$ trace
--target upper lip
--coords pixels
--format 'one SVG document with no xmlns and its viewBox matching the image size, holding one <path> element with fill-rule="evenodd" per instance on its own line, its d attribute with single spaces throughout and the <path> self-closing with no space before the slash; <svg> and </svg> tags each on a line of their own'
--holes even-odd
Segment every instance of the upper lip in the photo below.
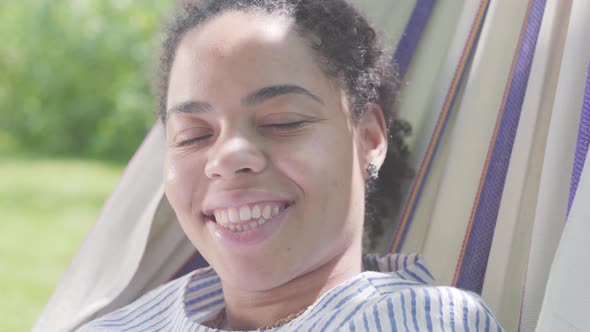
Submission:
<svg viewBox="0 0 590 332">
<path fill-rule="evenodd" d="M 209 216 L 212 215 L 214 211 L 219 209 L 236 208 L 246 205 L 267 202 L 282 202 L 289 203 L 294 200 L 284 194 L 270 192 L 257 190 L 248 190 L 246 191 L 238 191 L 224 192 L 209 194 L 203 206 L 202 214 Z"/>
</svg>

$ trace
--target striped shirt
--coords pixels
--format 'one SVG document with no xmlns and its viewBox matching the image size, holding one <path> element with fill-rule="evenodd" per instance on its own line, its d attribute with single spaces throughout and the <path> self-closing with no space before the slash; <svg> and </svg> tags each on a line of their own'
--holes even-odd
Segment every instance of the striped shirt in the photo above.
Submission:
<svg viewBox="0 0 590 332">
<path fill-rule="evenodd" d="M 451 332 L 468 331 L 504 331 L 478 295 L 454 288 L 429 286 L 433 279 L 419 255 L 365 255 L 363 259 L 365 272 L 340 284 L 324 294 L 301 315 L 286 325 L 267 331 L 447 331 Z M 225 305 L 219 276 L 210 268 L 202 268 L 168 283 L 148 293 L 131 304 L 87 324 L 78 330 L 83 332 L 102 331 L 193 331 L 206 332 L 219 331 L 200 324 L 214 318 Z"/>
</svg>

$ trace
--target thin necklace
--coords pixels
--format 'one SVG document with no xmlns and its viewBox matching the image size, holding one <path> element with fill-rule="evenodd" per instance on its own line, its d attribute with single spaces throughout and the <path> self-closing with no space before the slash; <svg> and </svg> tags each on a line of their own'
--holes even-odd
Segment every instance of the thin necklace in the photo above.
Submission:
<svg viewBox="0 0 590 332">
<path fill-rule="evenodd" d="M 265 330 L 273 329 L 284 325 L 290 322 L 303 314 L 307 310 L 303 308 L 303 310 L 280 319 L 276 321 L 272 324 L 268 326 L 261 327 L 257 329 L 258 331 Z M 210 327 L 216 329 L 221 329 L 221 325 L 222 325 L 226 318 L 226 312 L 224 307 L 219 313 L 213 321 L 211 322 Z"/>
</svg>

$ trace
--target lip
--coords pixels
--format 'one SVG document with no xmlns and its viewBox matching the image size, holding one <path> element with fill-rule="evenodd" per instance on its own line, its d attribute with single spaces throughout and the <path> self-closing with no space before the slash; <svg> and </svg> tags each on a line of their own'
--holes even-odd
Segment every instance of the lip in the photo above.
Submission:
<svg viewBox="0 0 590 332">
<path fill-rule="evenodd" d="M 246 191 L 237 191 L 214 193 L 207 196 L 207 199 L 204 203 L 202 213 L 206 216 L 211 216 L 215 210 L 219 209 L 236 208 L 246 205 L 268 202 L 293 203 L 293 200 L 286 195 L 264 191 L 252 190 Z"/>
<path fill-rule="evenodd" d="M 229 248 L 241 248 L 255 246 L 265 241 L 273 235 L 278 232 L 286 218 L 295 204 L 291 204 L 280 213 L 262 225 L 247 231 L 238 232 L 232 231 L 220 225 L 207 216 L 207 226 L 217 239 L 225 246 Z"/>
</svg>

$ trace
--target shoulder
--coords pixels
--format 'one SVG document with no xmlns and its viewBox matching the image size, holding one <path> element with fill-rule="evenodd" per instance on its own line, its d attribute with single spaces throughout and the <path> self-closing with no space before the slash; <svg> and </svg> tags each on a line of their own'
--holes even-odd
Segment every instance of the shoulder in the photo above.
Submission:
<svg viewBox="0 0 590 332">
<path fill-rule="evenodd" d="M 194 272 L 184 276 L 169 282 L 150 291 L 130 304 L 92 321 L 81 327 L 76 331 L 87 332 L 133 330 L 137 328 L 145 328 L 158 323 L 165 324 L 171 323 L 165 321 L 166 317 L 172 317 L 178 311 L 183 309 L 183 297 L 184 291 Z"/>
<path fill-rule="evenodd" d="M 503 331 L 496 319 L 480 297 L 476 294 L 451 287 L 440 287 L 424 285 L 409 285 L 395 289 L 387 289 L 379 296 L 369 302 L 350 325 L 360 327 L 369 327 L 369 331 L 374 327 L 378 330 L 435 331 Z"/>
<path fill-rule="evenodd" d="M 312 327 L 322 327 L 327 330 L 350 331 L 467 331 L 503 331 L 496 319 L 478 295 L 451 287 L 440 287 L 432 286 L 422 282 L 403 277 L 398 274 L 387 274 L 371 272 L 362 273 L 355 287 L 345 291 L 344 289 L 337 294 L 338 305 L 323 307 L 322 313 L 316 316 L 310 314 L 307 319 L 311 321 L 316 318 L 318 322 L 310 323 Z"/>
<path fill-rule="evenodd" d="M 365 265 L 371 267 L 373 271 L 388 272 L 386 273 L 367 272 L 362 274 L 371 285 L 377 295 L 369 299 L 363 307 L 363 312 L 354 316 L 355 324 L 362 323 L 364 328 L 373 327 L 379 330 L 378 326 L 372 325 L 382 321 L 385 325 L 389 324 L 393 329 L 408 330 L 412 331 L 421 330 L 484 331 L 502 331 L 501 327 L 489 309 L 477 294 L 450 287 L 439 287 L 431 285 L 434 279 L 426 267 L 420 255 L 388 255 L 384 256 L 368 255 L 365 259 Z"/>
</svg>

